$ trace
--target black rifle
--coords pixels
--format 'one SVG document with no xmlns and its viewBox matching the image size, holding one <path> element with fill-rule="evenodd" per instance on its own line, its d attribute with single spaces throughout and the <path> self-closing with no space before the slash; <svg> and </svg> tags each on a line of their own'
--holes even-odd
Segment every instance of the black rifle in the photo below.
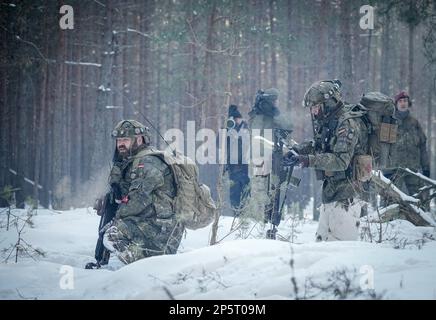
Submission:
<svg viewBox="0 0 436 320">
<path fill-rule="evenodd" d="M 272 174 L 279 180 L 275 183 L 271 184 L 270 189 L 274 198 L 266 211 L 266 215 L 273 226 L 271 230 L 267 230 L 266 238 L 271 239 L 275 239 L 277 230 L 276 228 L 280 223 L 283 209 L 287 196 L 287 189 L 290 183 L 298 187 L 300 180 L 297 178 L 292 176 L 294 167 L 294 165 L 283 166 L 283 147 L 286 147 L 286 138 L 291 134 L 292 130 L 276 128 L 274 130 L 274 145 L 272 155 Z M 283 200 L 281 202 L 281 187 L 284 182 L 286 182 L 286 187 Z"/>
<path fill-rule="evenodd" d="M 115 202 L 115 193 L 113 190 L 105 195 L 103 199 L 98 199 L 94 208 L 97 210 L 97 214 L 101 217 L 98 229 L 98 238 L 95 250 L 95 255 L 96 263 L 92 262 L 86 264 L 85 269 L 92 269 L 99 268 L 103 265 L 108 264 L 110 256 L 110 251 L 106 249 L 103 243 L 103 237 L 106 230 L 105 226 L 112 221 L 118 208 L 118 203 Z"/>
</svg>

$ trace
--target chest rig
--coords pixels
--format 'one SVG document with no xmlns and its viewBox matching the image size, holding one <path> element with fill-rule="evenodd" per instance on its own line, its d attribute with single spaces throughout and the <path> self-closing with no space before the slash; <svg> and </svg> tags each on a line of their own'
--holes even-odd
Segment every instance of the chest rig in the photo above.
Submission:
<svg viewBox="0 0 436 320">
<path fill-rule="evenodd" d="M 336 119 L 332 119 L 332 120 L 324 122 L 315 127 L 315 151 L 325 153 L 328 152 L 332 152 L 331 143 L 335 133 L 339 121 Z"/>
<path fill-rule="evenodd" d="M 335 118 L 330 118 L 332 119 L 327 119 L 321 123 L 315 125 L 315 153 L 333 153 L 333 147 L 336 142 L 337 138 L 335 133 L 339 124 L 341 119 Z M 341 180 L 349 178 L 352 176 L 353 169 L 351 163 L 348 168 L 344 171 L 333 171 L 335 172 L 320 170 L 316 170 L 316 176 L 317 180 Z"/>
</svg>

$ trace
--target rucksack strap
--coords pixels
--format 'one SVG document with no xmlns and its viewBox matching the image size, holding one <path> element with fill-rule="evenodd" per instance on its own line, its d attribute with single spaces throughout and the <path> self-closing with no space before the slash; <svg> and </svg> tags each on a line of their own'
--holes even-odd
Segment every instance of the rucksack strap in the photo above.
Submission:
<svg viewBox="0 0 436 320">
<path fill-rule="evenodd" d="M 176 193 L 176 197 L 178 193 L 178 181 L 176 172 L 172 165 L 168 163 L 165 159 L 165 152 L 156 149 L 151 147 L 148 148 L 143 150 L 142 150 L 136 155 L 134 157 L 133 163 L 133 167 L 137 167 L 139 164 L 140 160 L 144 157 L 149 156 L 153 156 L 158 158 L 167 165 L 170 169 L 171 173 L 173 177 L 173 185 L 175 189 Z"/>
<path fill-rule="evenodd" d="M 338 123 L 338 127 L 339 127 L 347 120 L 357 118 L 361 118 L 368 130 L 368 133 L 370 133 L 372 129 L 372 127 L 369 121 L 366 116 L 367 114 L 367 109 L 362 105 L 358 104 L 350 107 L 345 112 L 339 119 Z"/>
</svg>

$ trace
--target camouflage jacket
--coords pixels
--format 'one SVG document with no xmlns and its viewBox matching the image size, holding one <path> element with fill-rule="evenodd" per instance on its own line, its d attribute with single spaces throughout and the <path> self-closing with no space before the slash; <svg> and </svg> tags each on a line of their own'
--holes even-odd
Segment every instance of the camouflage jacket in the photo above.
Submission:
<svg viewBox="0 0 436 320">
<path fill-rule="evenodd" d="M 158 156 L 146 155 L 152 148 L 140 148 L 136 153 L 124 161 L 122 167 L 114 165 L 110 175 L 110 183 L 119 183 L 121 190 L 123 196 L 128 196 L 128 203 L 121 203 L 116 213 L 116 219 L 122 219 L 127 217 L 134 218 L 144 221 L 144 218 L 161 219 L 166 219 L 174 217 L 173 204 L 173 199 L 176 195 L 176 191 L 174 178 L 170 168 Z"/>
<path fill-rule="evenodd" d="M 398 119 L 397 142 L 392 145 L 389 160 L 390 168 L 397 168 L 399 167 L 408 168 L 415 171 L 421 170 L 425 171 L 430 169 L 429 156 L 427 149 L 426 142 L 427 138 L 421 126 L 417 120 L 409 114 L 404 120 Z"/>
<path fill-rule="evenodd" d="M 349 106 L 345 106 L 333 117 L 320 128 L 316 135 L 314 145 L 307 144 L 297 148 L 297 152 L 304 154 L 309 154 L 309 166 L 323 173 L 323 203 L 343 200 L 352 198 L 358 195 L 361 191 L 353 176 L 353 161 L 355 156 L 367 154 L 368 148 L 368 133 L 366 125 L 360 117 L 350 117 L 346 114 Z"/>
</svg>

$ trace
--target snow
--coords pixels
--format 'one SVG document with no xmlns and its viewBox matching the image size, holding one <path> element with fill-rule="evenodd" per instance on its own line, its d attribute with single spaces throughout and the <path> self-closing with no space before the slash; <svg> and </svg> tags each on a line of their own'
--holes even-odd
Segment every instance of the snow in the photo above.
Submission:
<svg viewBox="0 0 436 320">
<path fill-rule="evenodd" d="M 65 61 L 65 64 L 71 65 L 75 65 L 90 66 L 101 67 L 101 64 L 97 63 L 89 62 L 71 61 Z"/>
<path fill-rule="evenodd" d="M 294 272 L 300 296 L 303 296 L 305 282 L 309 279 L 321 283 L 326 283 L 333 271 L 346 270 L 358 288 L 368 269 L 373 273 L 374 292 L 386 299 L 436 299 L 436 233 L 433 227 L 416 227 L 406 221 L 398 220 L 390 223 L 383 243 L 357 241 L 341 242 L 313 242 L 317 225 L 306 212 L 305 219 L 296 221 L 290 215 L 281 223 L 278 233 L 284 238 L 289 238 L 293 230 L 294 242 L 261 239 L 268 226 L 250 225 L 245 229 L 228 234 L 233 221 L 232 217 L 222 217 L 219 224 L 218 240 L 224 238 L 218 245 L 208 246 L 212 226 L 194 231 L 188 231 L 182 242 L 177 255 L 159 256 L 140 260 L 127 266 L 112 258 L 107 268 L 98 270 L 86 270 L 82 267 L 93 258 L 99 217 L 89 208 L 57 212 L 39 208 L 33 218 L 34 228 L 26 227 L 22 237 L 35 248 L 45 251 L 45 256 L 33 259 L 24 255 L 18 258 L 18 263 L 14 263 L 14 259 L 0 263 L 0 299 L 169 299 L 166 289 L 177 299 L 295 299 L 291 278 Z M 12 227 L 6 232 L 4 209 L 0 209 L 0 248 L 6 248 L 17 241 L 16 227 Z M 332 292 L 326 291 L 316 297 L 325 299 L 335 298 Z M 12 213 L 25 219 L 27 211 L 14 209 Z M 68 269 L 73 271 L 72 282 L 64 282 Z M 401 249 L 395 249 L 395 244 L 402 239 L 408 240 Z M 290 265 L 291 258 L 294 262 L 294 270 Z M 297 227 L 291 231 L 292 224 Z"/>
<path fill-rule="evenodd" d="M 104 107 L 107 109 L 123 109 L 123 106 L 118 106 L 108 105 Z"/>
<path fill-rule="evenodd" d="M 399 205 L 397 204 L 393 204 L 391 205 L 390 205 L 384 208 L 382 208 L 379 210 L 379 214 L 382 215 L 389 211 L 399 207 Z M 374 215 L 377 212 L 373 212 Z"/>
<path fill-rule="evenodd" d="M 29 183 L 33 185 L 35 185 L 35 182 L 32 180 L 28 178 L 24 177 L 24 180 Z M 43 187 L 39 184 L 37 185 L 38 189 L 42 189 Z"/>
<path fill-rule="evenodd" d="M 150 35 L 143 32 L 139 31 L 135 29 L 129 28 L 127 28 L 127 32 L 131 32 L 136 33 L 140 35 L 148 38 L 153 38 Z"/>
<path fill-rule="evenodd" d="M 32 180 L 26 177 L 23 177 L 24 181 L 25 181 L 33 185 L 35 185 L 35 181 Z M 9 167 L 9 172 L 10 172 L 15 175 L 18 175 L 18 173 L 14 170 L 10 168 Z M 37 185 L 38 189 L 43 189 L 43 187 L 39 184 Z"/>
<path fill-rule="evenodd" d="M 411 205 L 411 208 L 419 215 L 430 225 L 434 227 L 436 227 L 436 223 L 429 213 L 424 211 L 420 208 L 416 207 L 418 206 Z"/>
<path fill-rule="evenodd" d="M 436 180 L 430 178 L 425 176 L 421 173 L 417 172 L 415 172 L 407 168 L 403 169 L 408 172 L 417 176 L 433 185 L 436 185 Z"/>
<path fill-rule="evenodd" d="M 103 84 L 99 86 L 98 89 L 99 90 L 104 91 L 102 92 L 111 91 L 111 89 L 110 88 L 106 88 Z"/>
<path fill-rule="evenodd" d="M 400 196 L 402 200 L 408 202 L 415 203 L 419 202 L 419 200 L 413 197 L 406 194 L 396 187 L 392 182 L 392 181 L 385 177 L 381 172 L 382 171 L 377 171 L 377 173 L 376 173 L 384 183 L 389 184 L 392 189 Z"/>
<path fill-rule="evenodd" d="M 411 207 L 411 208 L 427 222 L 432 226 L 436 228 L 436 224 L 435 220 L 431 217 L 431 215 L 414 205 L 412 203 L 418 203 L 419 201 L 418 199 L 408 195 L 403 192 L 392 183 L 392 181 L 387 178 L 379 171 L 375 172 L 379 176 L 382 181 L 390 185 L 391 188 L 400 196 L 403 201 L 411 203 Z M 405 170 L 409 172 L 414 174 L 414 172 L 408 169 Z M 426 180 L 432 183 L 433 183 L 433 180 L 429 179 Z M 423 175 L 419 174 L 417 175 L 420 176 L 424 177 Z"/>
</svg>

